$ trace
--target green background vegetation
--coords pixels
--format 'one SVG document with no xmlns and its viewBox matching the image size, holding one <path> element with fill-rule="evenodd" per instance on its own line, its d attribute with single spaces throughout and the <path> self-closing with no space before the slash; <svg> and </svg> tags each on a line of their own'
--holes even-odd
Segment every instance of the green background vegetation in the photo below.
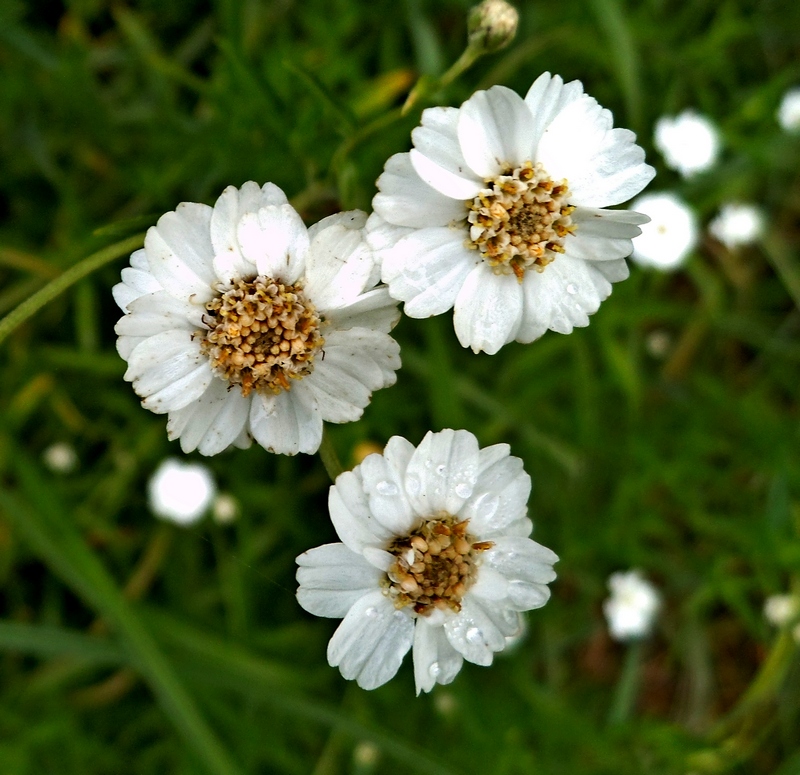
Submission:
<svg viewBox="0 0 800 775">
<path fill-rule="evenodd" d="M 484 445 L 507 440 L 535 480 L 530 504 L 536 538 L 562 556 L 550 604 L 529 616 L 529 638 L 489 669 L 467 665 L 452 685 L 415 700 L 409 659 L 392 683 L 369 694 L 346 682 L 325 663 L 325 647 L 336 623 L 307 616 L 294 601 L 294 557 L 334 537 L 325 506 L 328 481 L 318 457 L 276 458 L 257 447 L 208 459 L 221 488 L 239 498 L 243 516 L 225 528 L 209 519 L 187 530 L 160 523 L 147 512 L 145 482 L 163 457 L 180 452 L 165 436 L 165 419 L 141 409 L 114 348 L 112 287 L 126 258 L 121 257 L 67 289 L 3 342 L 0 372 L 0 767 L 1 775 L 193 773 L 334 773 L 611 775 L 800 772 L 800 672 L 791 638 L 768 627 L 761 614 L 764 597 L 787 590 L 800 579 L 800 456 L 797 396 L 800 383 L 800 137 L 781 133 L 774 114 L 784 89 L 800 82 L 800 5 L 789 0 L 542 0 L 520 3 L 521 29 L 513 46 L 478 63 L 434 101 L 457 106 L 476 89 L 501 82 L 523 92 L 544 69 L 581 80 L 622 125 L 636 130 L 659 174 L 649 190 L 678 189 L 706 224 L 725 200 L 740 199 L 763 205 L 771 224 L 761 245 L 732 254 L 706 236 L 684 270 L 667 276 L 634 268 L 586 328 L 480 357 L 458 347 L 448 315 L 427 321 L 403 320 L 396 330 L 405 362 L 396 387 L 377 393 L 361 422 L 332 428 L 333 443 L 348 464 L 359 441 L 381 444 L 398 432 L 417 444 L 428 428 L 467 427 Z M 407 149 L 418 110 L 376 131 L 364 130 L 400 105 L 419 74 L 440 75 L 464 48 L 466 0 L 186 0 L 107 3 L 103 0 L 4 0 L 0 6 L 0 316 L 90 253 L 137 233 L 182 200 L 212 203 L 226 185 L 271 180 L 283 187 L 309 223 L 341 208 L 368 207 L 387 156 Z M 724 135 L 724 154 L 714 170 L 686 183 L 664 168 L 650 141 L 656 118 L 691 106 L 713 117 Z M 653 637 L 632 653 L 609 639 L 600 610 L 609 573 L 639 566 L 662 589 L 666 604 Z M 76 446 L 78 471 L 60 476 L 43 469 L 41 451 L 62 439 Z M 661 356 L 647 349 L 654 331 L 670 343 Z"/>
</svg>

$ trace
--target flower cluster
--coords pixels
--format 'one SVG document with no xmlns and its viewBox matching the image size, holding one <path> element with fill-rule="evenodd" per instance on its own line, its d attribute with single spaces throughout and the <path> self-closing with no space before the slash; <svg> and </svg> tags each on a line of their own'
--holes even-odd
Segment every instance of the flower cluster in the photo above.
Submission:
<svg viewBox="0 0 800 775">
<path fill-rule="evenodd" d="M 256 443 L 282 454 L 315 453 L 322 443 L 323 422 L 343 423 L 360 419 L 373 391 L 393 385 L 400 365 L 399 346 L 389 333 L 398 320 L 400 301 L 409 317 L 423 318 L 453 310 L 455 331 L 462 346 L 493 354 L 510 341 L 531 342 L 550 330 L 565 334 L 586 324 L 616 283 L 628 277 L 627 258 L 649 215 L 615 207 L 636 196 L 655 175 L 631 131 L 614 127 L 611 113 L 586 94 L 581 83 L 544 73 L 523 97 L 500 85 L 476 93 L 459 108 L 429 107 L 412 135 L 413 148 L 388 159 L 369 216 L 359 211 L 338 213 L 308 228 L 281 190 L 271 183 L 227 188 L 213 206 L 186 202 L 157 220 L 113 291 L 123 315 L 116 327 L 119 354 L 127 361 L 126 377 L 148 410 L 167 415 L 167 432 L 185 451 L 210 455 Z M 314 548 L 297 557 L 298 603 L 312 614 L 342 619 L 328 646 L 328 662 L 367 690 L 389 681 L 411 649 L 417 694 L 454 680 L 464 660 L 484 666 L 525 631 L 522 614 L 547 602 L 556 554 L 532 540 L 527 504 L 532 481 L 505 443 L 482 449 L 470 431 L 429 432 L 417 448 L 400 436 L 336 478 L 329 495 L 330 518 L 342 542 Z M 185 525 L 201 517 L 214 500 L 214 482 L 205 468 L 167 460 L 150 482 L 151 509 L 159 516 Z M 492 0 L 472 19 L 471 46 L 489 50 L 504 45 L 516 28 L 516 12 L 500 0 Z M 212 510 L 220 523 L 236 518 L 237 502 L 220 495 Z"/>
</svg>

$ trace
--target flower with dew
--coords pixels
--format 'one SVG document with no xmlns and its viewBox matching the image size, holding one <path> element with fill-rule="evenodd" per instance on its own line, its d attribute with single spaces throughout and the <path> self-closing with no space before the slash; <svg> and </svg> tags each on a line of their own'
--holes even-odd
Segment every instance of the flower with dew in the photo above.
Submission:
<svg viewBox="0 0 800 775">
<path fill-rule="evenodd" d="M 710 169 L 716 162 L 721 148 L 719 133 L 715 125 L 706 117 L 693 110 L 686 110 L 675 117 L 661 117 L 656 123 L 654 139 L 655 145 L 664 158 L 668 167 L 677 171 L 685 178 Z"/>
<path fill-rule="evenodd" d="M 148 482 L 148 497 L 150 510 L 157 516 L 180 525 L 189 525 L 200 519 L 211 505 L 216 493 L 216 486 L 212 475 L 207 467 L 196 463 L 187 463 L 175 458 L 168 458 L 161 463 Z"/>
<path fill-rule="evenodd" d="M 453 680 L 465 660 L 486 666 L 522 628 L 521 612 L 544 606 L 550 595 L 547 584 L 555 578 L 556 554 L 528 538 L 533 526 L 525 514 L 531 483 L 518 458 L 511 457 L 506 443 L 479 450 L 477 439 L 468 430 L 429 432 L 417 448 L 400 436 L 391 437 L 382 454 L 369 454 L 357 468 L 339 475 L 329 494 L 330 516 L 342 543 L 327 544 L 298 556 L 298 599 L 302 607 L 314 615 L 343 619 L 328 645 L 328 662 L 364 689 L 374 689 L 393 678 L 407 652 L 412 649 L 417 694 Z"/>
<path fill-rule="evenodd" d="M 405 302 L 405 314 L 421 319 L 454 309 L 454 327 L 461 345 L 492 354 L 510 341 L 531 342 L 550 329 L 564 334 L 585 325 L 611 291 L 611 284 L 629 276 L 625 258 L 632 251 L 631 241 L 647 218 L 631 211 L 603 209 L 624 202 L 641 191 L 654 175 L 631 131 L 612 127 L 612 114 L 587 95 L 579 81 L 564 84 L 561 78 L 545 73 L 534 82 L 524 99 L 501 85 L 476 93 L 459 108 L 437 107 L 423 111 L 421 125 L 412 132 L 413 150 L 390 157 L 377 183 L 379 189 L 367 227 L 368 239 L 380 258 L 382 277 L 394 297 Z"/>
<path fill-rule="evenodd" d="M 800 132 L 800 87 L 793 87 L 784 94 L 777 112 L 777 120 L 781 127 L 786 131 L 791 133 Z"/>
<path fill-rule="evenodd" d="M 634 239 L 632 258 L 635 262 L 643 266 L 668 271 L 678 268 L 697 245 L 699 232 L 695 215 L 691 208 L 678 196 L 668 191 L 654 194 L 646 194 L 633 201 L 632 208 L 649 216 L 650 222 L 642 226 L 641 234 Z"/>
<path fill-rule="evenodd" d="M 763 234 L 765 223 L 763 211 L 754 205 L 738 203 L 730 203 L 723 205 L 717 217 L 709 225 L 709 232 L 729 249 L 733 249 L 756 242 Z"/>
<path fill-rule="evenodd" d="M 602 604 L 612 638 L 623 641 L 645 638 L 650 633 L 661 605 L 661 598 L 655 587 L 636 569 L 626 572 L 616 572 L 609 577 L 608 584 L 611 594 Z"/>
<path fill-rule="evenodd" d="M 167 427 L 170 439 L 180 439 L 182 449 L 212 456 L 231 446 L 248 447 L 253 439 L 270 451 L 287 454 L 314 453 L 320 445 L 323 421 L 342 423 L 359 419 L 374 390 L 394 384 L 400 363 L 398 345 L 388 334 L 400 315 L 386 288 L 378 286 L 373 255 L 362 236 L 366 215 L 359 211 L 338 213 L 307 229 L 278 186 L 251 183 L 225 189 L 213 207 L 187 202 L 163 216 L 147 233 L 144 249 L 134 253 L 113 295 L 125 314 L 116 325 L 119 352 L 128 363 L 126 375 L 148 410 L 169 415 Z"/>
</svg>

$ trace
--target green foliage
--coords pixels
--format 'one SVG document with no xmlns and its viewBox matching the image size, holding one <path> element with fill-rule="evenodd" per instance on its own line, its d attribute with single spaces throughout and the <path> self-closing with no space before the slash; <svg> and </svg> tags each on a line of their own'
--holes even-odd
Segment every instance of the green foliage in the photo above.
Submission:
<svg viewBox="0 0 800 775">
<path fill-rule="evenodd" d="M 399 116 L 417 76 L 440 77 L 464 50 L 467 1 L 237 0 L 8 2 L 0 7 L 0 308 L 3 355 L 0 375 L 0 771 L 5 775 L 95 773 L 479 773 L 565 775 L 797 772 L 800 760 L 800 673 L 792 640 L 771 630 L 760 614 L 764 599 L 800 583 L 800 441 L 797 398 L 800 381 L 800 138 L 782 132 L 773 117 L 783 91 L 800 80 L 798 4 L 752 0 L 521 2 L 517 41 Z M 757 247 L 732 254 L 707 237 L 685 270 L 670 276 L 633 269 L 585 329 L 480 357 L 458 347 L 448 316 L 398 325 L 404 365 L 395 387 L 377 393 L 361 422 L 330 428 L 330 441 L 347 467 L 358 445 L 402 434 L 416 444 L 429 428 L 467 427 L 485 444 L 507 441 L 535 480 L 530 506 L 538 539 L 561 555 L 551 603 L 530 615 L 528 640 L 489 669 L 467 665 L 454 683 L 415 700 L 409 664 L 391 684 L 367 694 L 325 664 L 325 647 L 336 623 L 307 616 L 295 602 L 294 557 L 335 537 L 326 512 L 326 472 L 318 458 L 276 458 L 257 447 L 207 460 L 222 488 L 240 500 L 241 518 L 226 527 L 208 520 L 188 530 L 160 524 L 147 511 L 145 483 L 160 460 L 179 451 L 166 439 L 165 420 L 141 409 L 114 348 L 117 310 L 109 294 L 137 234 L 180 201 L 212 202 L 226 185 L 271 180 L 283 187 L 309 223 L 342 208 L 369 208 L 377 176 L 389 155 L 406 149 L 424 103 L 458 104 L 477 89 L 501 82 L 523 92 L 544 69 L 581 80 L 622 126 L 634 127 L 659 173 L 651 189 L 678 189 L 706 223 L 725 201 L 759 203 L 769 213 L 769 234 Z M 609 572 L 639 566 L 662 589 L 666 604 L 656 633 L 629 668 L 624 648 L 609 640 L 600 611 Z M 656 118 L 692 106 L 712 116 L 725 137 L 722 161 L 710 172 L 686 182 L 662 167 L 650 141 Z M 46 473 L 41 452 L 62 439 L 78 450 L 79 467 L 71 474 Z M 625 701 L 629 670 L 636 671 L 638 694 Z"/>
</svg>

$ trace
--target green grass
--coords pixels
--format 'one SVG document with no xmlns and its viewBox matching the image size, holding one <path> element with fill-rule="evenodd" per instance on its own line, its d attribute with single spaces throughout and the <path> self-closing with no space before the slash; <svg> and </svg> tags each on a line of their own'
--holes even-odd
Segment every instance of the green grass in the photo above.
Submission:
<svg viewBox="0 0 800 775">
<path fill-rule="evenodd" d="M 536 538 L 561 555 L 551 603 L 528 616 L 529 638 L 489 669 L 466 665 L 453 684 L 416 699 L 409 659 L 393 682 L 369 694 L 347 683 L 325 663 L 325 647 L 336 623 L 307 616 L 295 602 L 294 557 L 335 537 L 326 511 L 327 475 L 318 457 L 277 458 L 256 447 L 207 460 L 221 487 L 241 501 L 242 518 L 225 528 L 208 520 L 188 530 L 158 523 L 148 512 L 144 485 L 159 461 L 179 450 L 166 439 L 165 420 L 141 409 L 114 348 L 117 310 L 109 294 L 137 234 L 180 201 L 212 202 L 226 185 L 271 180 L 285 189 L 308 223 L 343 208 L 368 208 L 387 156 L 407 149 L 422 106 L 390 122 L 419 75 L 440 76 L 462 52 L 468 0 L 431 3 L 390 0 L 218 0 L 113 4 L 98 0 L 8 2 L 0 7 L 0 309 L 0 581 L 0 771 L 1 775 L 195 773 L 599 775 L 715 773 L 796 775 L 800 770 L 800 672 L 794 643 L 762 620 L 763 599 L 800 584 L 800 137 L 783 134 L 773 117 L 783 91 L 800 80 L 800 6 L 784 0 L 520 2 L 521 29 L 513 46 L 481 61 L 427 104 L 459 104 L 475 90 L 500 82 L 523 92 L 544 69 L 581 80 L 622 126 L 634 128 L 659 173 L 650 190 L 677 189 L 706 224 L 723 202 L 740 198 L 763 205 L 771 222 L 764 243 L 731 256 L 707 237 L 682 271 L 669 276 L 633 269 L 584 329 L 477 357 L 457 345 L 449 316 L 426 321 L 403 319 L 396 331 L 405 362 L 395 387 L 377 393 L 361 422 L 330 428 L 332 444 L 347 466 L 359 442 L 383 443 L 397 433 L 417 443 L 429 428 L 466 427 L 485 444 L 507 441 L 535 480 L 530 505 Z M 609 640 L 600 610 L 609 573 L 639 566 L 661 588 L 666 602 L 655 633 L 626 674 L 626 649 Z M 657 117 L 695 106 L 719 123 L 726 150 L 713 171 L 685 183 L 664 167 L 650 140 Z M 41 465 L 41 451 L 61 439 L 74 444 L 81 462 L 76 472 L 56 476 Z M 655 358 L 646 345 L 653 331 L 670 337 L 667 355 Z M 44 307 L 17 307 L 52 281 Z M 630 672 L 639 689 L 626 701 Z"/>
</svg>

